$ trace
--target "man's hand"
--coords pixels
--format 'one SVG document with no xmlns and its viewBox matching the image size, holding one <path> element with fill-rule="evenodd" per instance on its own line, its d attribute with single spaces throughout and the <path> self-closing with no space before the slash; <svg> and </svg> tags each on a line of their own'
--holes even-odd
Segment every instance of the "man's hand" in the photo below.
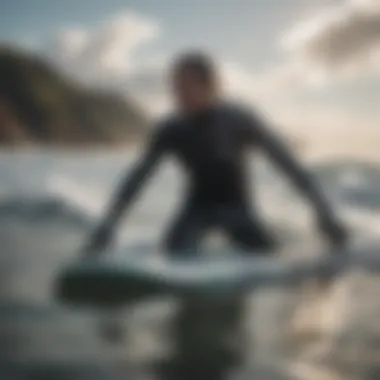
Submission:
<svg viewBox="0 0 380 380">
<path fill-rule="evenodd" d="M 325 216 L 319 219 L 319 227 L 322 233 L 324 233 L 333 245 L 338 248 L 343 247 L 348 241 L 348 233 L 344 226 L 339 223 L 336 219 L 331 216 Z"/>
<path fill-rule="evenodd" d="M 344 249 L 349 240 L 349 236 L 348 232 L 344 226 L 330 214 L 326 215 L 327 214 L 320 216 L 319 222 L 319 226 L 320 230 L 326 237 L 330 242 L 333 253 L 334 255 L 338 252 L 343 252 L 342 249 Z M 322 292 L 331 291 L 331 287 L 334 283 L 335 275 L 336 274 L 334 267 L 331 272 L 327 273 L 324 277 L 319 277 L 316 284 Z"/>
<path fill-rule="evenodd" d="M 103 224 L 95 230 L 89 242 L 83 251 L 83 254 L 87 257 L 95 257 L 100 255 L 104 251 L 108 248 L 112 240 L 113 230 L 111 226 L 107 224 Z"/>
</svg>

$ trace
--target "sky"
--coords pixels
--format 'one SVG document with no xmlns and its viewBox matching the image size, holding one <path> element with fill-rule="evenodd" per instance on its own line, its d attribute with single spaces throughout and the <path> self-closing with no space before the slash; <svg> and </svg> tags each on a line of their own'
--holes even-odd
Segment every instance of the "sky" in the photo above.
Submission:
<svg viewBox="0 0 380 380">
<path fill-rule="evenodd" d="M 38 52 L 67 74 L 86 85 L 109 88 L 136 98 L 154 115 L 165 111 L 171 105 L 166 82 L 166 69 L 173 56 L 189 49 L 202 49 L 213 55 L 220 64 L 227 95 L 236 97 L 260 110 L 275 127 L 300 140 L 309 154 L 326 155 L 333 154 L 380 157 L 380 106 L 380 0 L 127 0 L 0 0 L 0 40 Z"/>
</svg>

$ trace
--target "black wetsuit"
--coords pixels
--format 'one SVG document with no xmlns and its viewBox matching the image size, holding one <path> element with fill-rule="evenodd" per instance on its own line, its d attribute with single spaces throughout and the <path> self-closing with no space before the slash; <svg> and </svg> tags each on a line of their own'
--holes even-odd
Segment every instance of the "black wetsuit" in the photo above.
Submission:
<svg viewBox="0 0 380 380">
<path fill-rule="evenodd" d="M 188 176 L 188 185 L 186 197 L 182 207 L 171 226 L 165 240 L 165 247 L 170 252 L 190 252 L 198 248 L 202 237 L 210 228 L 221 228 L 237 246 L 246 250 L 270 247 L 273 243 L 273 238 L 266 230 L 250 203 L 249 177 L 247 171 L 248 162 L 246 155 L 248 150 L 263 148 L 272 158 L 316 204 L 320 210 L 328 210 L 326 203 L 314 186 L 309 177 L 296 162 L 281 142 L 266 127 L 256 115 L 233 105 L 219 104 L 192 116 L 175 116 L 165 121 L 155 129 L 145 152 L 123 186 L 117 202 L 114 208 L 116 214 L 132 199 L 141 183 L 151 172 L 161 158 L 170 153 L 181 163 Z"/>
<path fill-rule="evenodd" d="M 172 117 L 154 130 L 148 146 L 139 161 L 123 183 L 104 225 L 106 236 L 120 218 L 125 207 L 132 201 L 143 181 L 147 179 L 162 157 L 169 154 L 175 157 L 182 165 L 188 176 L 187 193 L 182 206 L 166 236 L 165 246 L 168 252 L 174 254 L 194 254 L 205 232 L 214 227 L 221 227 L 234 242 L 248 252 L 256 251 L 260 248 L 270 247 L 273 243 L 271 235 L 267 232 L 251 204 L 248 170 L 247 150 L 262 148 L 287 174 L 314 204 L 323 227 L 332 236 L 341 237 L 339 225 L 335 225 L 330 209 L 322 195 L 315 186 L 308 175 L 298 164 L 286 148 L 256 115 L 231 105 L 220 104 L 191 117 L 180 116 Z M 243 331 L 244 300 L 237 298 L 231 299 L 221 300 L 221 305 L 189 299 L 185 302 L 174 323 L 173 331 L 177 349 L 172 358 L 158 370 L 164 380 L 190 379 L 209 380 L 219 380 L 224 378 L 229 367 L 235 365 L 243 358 L 244 345 L 236 348 L 232 341 L 241 342 L 240 331 Z M 101 242 L 103 237 L 101 232 L 98 236 Z"/>
</svg>

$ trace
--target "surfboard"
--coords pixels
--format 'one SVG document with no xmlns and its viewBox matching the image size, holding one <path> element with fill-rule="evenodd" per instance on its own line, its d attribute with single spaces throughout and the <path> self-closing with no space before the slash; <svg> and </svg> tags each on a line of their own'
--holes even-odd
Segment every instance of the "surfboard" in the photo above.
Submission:
<svg viewBox="0 0 380 380">
<path fill-rule="evenodd" d="M 94 259 L 84 259 L 74 262 L 63 268 L 56 279 L 55 295 L 63 303 L 80 306 L 107 307 L 118 307 L 143 299 L 166 296 L 176 296 L 182 298 L 190 297 L 212 301 L 240 295 L 259 287 L 270 286 L 285 286 L 301 282 L 308 279 L 330 277 L 350 265 L 356 265 L 367 270 L 380 270 L 380 245 L 366 247 L 345 249 L 340 251 L 311 255 L 296 254 L 292 259 L 278 257 L 258 256 L 223 255 L 219 258 L 205 258 L 201 255 L 190 259 L 178 260 L 145 256 L 128 253 L 125 257 L 111 256 Z"/>
<path fill-rule="evenodd" d="M 274 286 L 298 281 L 300 277 L 304 278 L 316 275 L 327 274 L 331 272 L 331 258 L 318 258 L 297 262 L 275 258 L 240 257 L 236 256 L 219 260 L 203 260 L 199 258 L 188 260 L 170 260 L 124 259 L 116 258 L 80 260 L 69 265 L 60 272 L 56 284 L 56 297 L 66 304 L 79 305 L 113 307 L 122 305 L 139 300 L 159 296 L 169 295 L 181 297 L 192 297 L 210 299 L 215 299 L 235 296 L 248 291 L 256 287 L 268 285 Z"/>
</svg>

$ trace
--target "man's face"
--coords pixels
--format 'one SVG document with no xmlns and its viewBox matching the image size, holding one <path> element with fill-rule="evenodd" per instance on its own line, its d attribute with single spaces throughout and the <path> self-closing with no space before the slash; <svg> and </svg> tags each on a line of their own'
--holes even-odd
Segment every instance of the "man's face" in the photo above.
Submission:
<svg viewBox="0 0 380 380">
<path fill-rule="evenodd" d="M 183 70 L 173 75 L 173 91 L 176 104 L 182 109 L 187 112 L 195 112 L 207 107 L 214 101 L 215 95 L 214 89 L 210 84 L 206 83 L 193 72 L 190 70 Z"/>
</svg>

